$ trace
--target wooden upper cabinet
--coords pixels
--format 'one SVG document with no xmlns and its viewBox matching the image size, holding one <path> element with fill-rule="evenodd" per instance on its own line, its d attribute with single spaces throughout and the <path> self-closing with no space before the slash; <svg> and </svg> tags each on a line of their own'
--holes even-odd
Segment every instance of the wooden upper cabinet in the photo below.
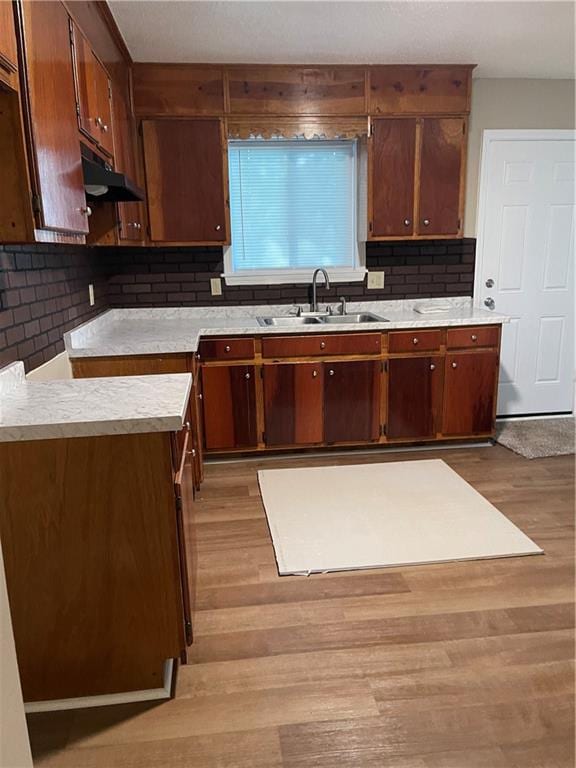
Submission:
<svg viewBox="0 0 576 768">
<path fill-rule="evenodd" d="M 470 110 L 471 80 L 472 66 L 433 66 L 429 67 L 398 65 L 369 66 L 369 113 L 374 114 L 411 114 L 416 115 L 435 114 L 467 114 Z"/>
<path fill-rule="evenodd" d="M 224 113 L 224 81 L 223 68 L 191 65 L 135 63 L 133 67 L 133 85 L 135 114 L 143 117 L 170 116 L 187 117 L 185 116 L 220 115 Z"/>
<path fill-rule="evenodd" d="M 87 40 L 74 23 L 70 21 L 72 33 L 78 124 L 81 132 L 110 155 L 113 155 L 113 138 L 111 108 L 111 94 L 109 78 L 103 66 L 97 58 Z"/>
<path fill-rule="evenodd" d="M 396 119 L 385 118 L 372 120 L 372 133 L 369 153 L 370 159 L 370 237 L 410 237 L 414 231 L 414 186 L 416 142 L 416 120 L 400 118 Z"/>
<path fill-rule="evenodd" d="M 466 125 L 464 118 L 425 118 L 422 122 L 422 130 L 417 234 L 431 236 L 439 235 L 456 235 L 461 234 L 464 179 L 463 179 Z"/>
<path fill-rule="evenodd" d="M 356 115 L 366 113 L 365 70 L 361 67 L 312 67 L 255 66 L 251 67 L 230 67 L 228 73 L 230 114 L 267 115 Z"/>
<path fill-rule="evenodd" d="M 226 153 L 223 129 L 220 120 L 200 119 L 178 119 L 174 120 L 146 120 L 142 122 L 142 128 L 150 236 L 153 242 L 191 243 L 210 243 L 221 244 L 227 241 L 228 226 Z"/>
<path fill-rule="evenodd" d="M 70 47 L 68 14 L 63 4 L 55 1 L 37 2 L 25 0 L 20 4 L 25 52 L 26 105 L 25 109 L 30 139 L 30 151 L 35 183 L 38 193 L 39 227 L 67 232 L 84 233 L 88 231 L 88 223 L 75 106 L 74 79 Z"/>
<path fill-rule="evenodd" d="M 115 169 L 133 180 L 138 180 L 138 171 L 135 154 L 135 127 L 128 100 L 128 93 L 124 94 L 117 85 L 112 87 L 112 118 L 114 149 Z M 143 240 L 145 232 L 143 224 L 143 204 L 136 202 L 122 202 L 117 204 L 119 231 L 119 237 L 121 241 L 139 241 Z"/>
<path fill-rule="evenodd" d="M 14 18 L 14 11 L 12 2 L 5 1 L 0 3 L 0 79 L 10 84 L 12 83 L 11 77 L 17 70 L 17 48 Z"/>
</svg>

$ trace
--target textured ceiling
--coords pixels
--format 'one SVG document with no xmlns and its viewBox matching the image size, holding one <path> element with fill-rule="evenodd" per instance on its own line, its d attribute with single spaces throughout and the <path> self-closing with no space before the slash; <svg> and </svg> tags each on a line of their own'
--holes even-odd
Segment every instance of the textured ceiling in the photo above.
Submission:
<svg viewBox="0 0 576 768">
<path fill-rule="evenodd" d="M 570 2 L 493 2 L 489 0 L 466 2 L 412 2 L 408 0 L 393 2 L 366 2 L 359 0 L 346 2 L 263 0 L 256 2 L 233 0 L 226 2 L 171 0 L 110 0 L 110 6 L 135 61 L 264 63 L 478 63 L 475 77 L 519 77 L 574 78 L 574 4 Z"/>
</svg>

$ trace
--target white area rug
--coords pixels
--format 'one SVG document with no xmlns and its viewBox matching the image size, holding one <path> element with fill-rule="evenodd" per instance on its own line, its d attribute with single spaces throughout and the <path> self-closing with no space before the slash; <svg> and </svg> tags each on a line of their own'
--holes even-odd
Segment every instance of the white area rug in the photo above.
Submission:
<svg viewBox="0 0 576 768">
<path fill-rule="evenodd" d="M 275 550 L 280 575 L 333 571 L 536 554 L 542 554 L 542 550 L 442 460 L 429 460 L 295 469 L 259 470 L 258 478 Z"/>
</svg>

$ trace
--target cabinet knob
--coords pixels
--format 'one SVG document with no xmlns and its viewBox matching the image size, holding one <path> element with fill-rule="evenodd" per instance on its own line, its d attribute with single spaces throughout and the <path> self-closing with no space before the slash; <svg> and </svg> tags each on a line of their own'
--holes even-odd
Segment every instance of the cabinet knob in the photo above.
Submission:
<svg viewBox="0 0 576 768">
<path fill-rule="evenodd" d="M 315 369 L 312 373 L 312 377 L 315 378 L 318 376 L 318 373 Z"/>
<path fill-rule="evenodd" d="M 428 219 L 424 219 L 423 222 L 424 226 L 429 226 L 430 224 L 430 220 Z"/>
<path fill-rule="evenodd" d="M 413 344 L 416 345 L 419 343 L 419 339 L 416 337 L 414 337 L 413 340 Z"/>
<path fill-rule="evenodd" d="M 320 349 L 325 349 L 326 345 L 327 344 L 323 341 L 321 341 L 320 345 Z"/>
<path fill-rule="evenodd" d="M 221 229 L 221 224 L 220 226 L 219 224 L 215 226 L 215 231 L 220 231 Z"/>
<path fill-rule="evenodd" d="M 189 430 L 191 429 L 191 425 L 189 421 L 188 420 L 185 424 L 186 428 Z"/>
<path fill-rule="evenodd" d="M 95 118 L 95 122 L 97 126 L 101 128 L 103 124 L 102 118 L 98 116 L 98 117 Z"/>
<path fill-rule="evenodd" d="M 492 310 L 495 308 L 495 300 L 491 297 L 487 297 L 484 301 L 485 306 Z"/>
<path fill-rule="evenodd" d="M 478 338 L 476 334 L 472 334 L 471 336 L 471 340 L 474 342 L 476 342 Z"/>
<path fill-rule="evenodd" d="M 86 216 L 88 217 L 92 215 L 92 209 L 88 206 L 84 207 L 82 207 L 78 209 L 81 214 Z"/>
<path fill-rule="evenodd" d="M 228 345 L 226 345 L 225 348 L 225 352 L 227 353 L 231 351 L 231 347 Z"/>
<path fill-rule="evenodd" d="M 430 370 L 433 371 L 434 371 L 436 367 L 435 364 L 430 364 Z"/>
<path fill-rule="evenodd" d="M 407 218 L 403 222 L 405 226 L 410 226 L 411 222 L 411 220 Z"/>
<path fill-rule="evenodd" d="M 457 368 L 457 364 L 456 362 L 452 362 L 451 365 L 452 368 L 455 369 Z"/>
<path fill-rule="evenodd" d="M 252 377 L 251 376 L 249 372 L 245 373 L 245 379 L 248 380 Z"/>
<path fill-rule="evenodd" d="M 103 132 L 108 132 L 109 128 L 107 124 L 102 123 L 101 127 Z"/>
<path fill-rule="evenodd" d="M 201 393 L 198 394 L 198 399 L 202 401 L 203 399 L 203 394 Z"/>
<path fill-rule="evenodd" d="M 335 373 L 333 369 L 330 369 L 329 371 L 329 375 L 332 376 L 334 376 L 334 372 Z"/>
</svg>

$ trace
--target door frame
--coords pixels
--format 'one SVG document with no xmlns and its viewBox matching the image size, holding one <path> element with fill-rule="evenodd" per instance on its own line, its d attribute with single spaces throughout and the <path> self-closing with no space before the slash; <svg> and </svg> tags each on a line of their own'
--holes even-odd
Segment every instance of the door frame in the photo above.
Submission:
<svg viewBox="0 0 576 768">
<path fill-rule="evenodd" d="M 481 280 L 484 257 L 484 229 L 486 224 L 487 208 L 487 188 L 489 152 L 491 143 L 497 141 L 576 141 L 576 129 L 487 129 L 483 131 L 482 140 L 479 178 L 478 183 L 478 202 L 476 224 L 476 249 L 473 296 L 473 305 L 482 309 Z"/>
</svg>

